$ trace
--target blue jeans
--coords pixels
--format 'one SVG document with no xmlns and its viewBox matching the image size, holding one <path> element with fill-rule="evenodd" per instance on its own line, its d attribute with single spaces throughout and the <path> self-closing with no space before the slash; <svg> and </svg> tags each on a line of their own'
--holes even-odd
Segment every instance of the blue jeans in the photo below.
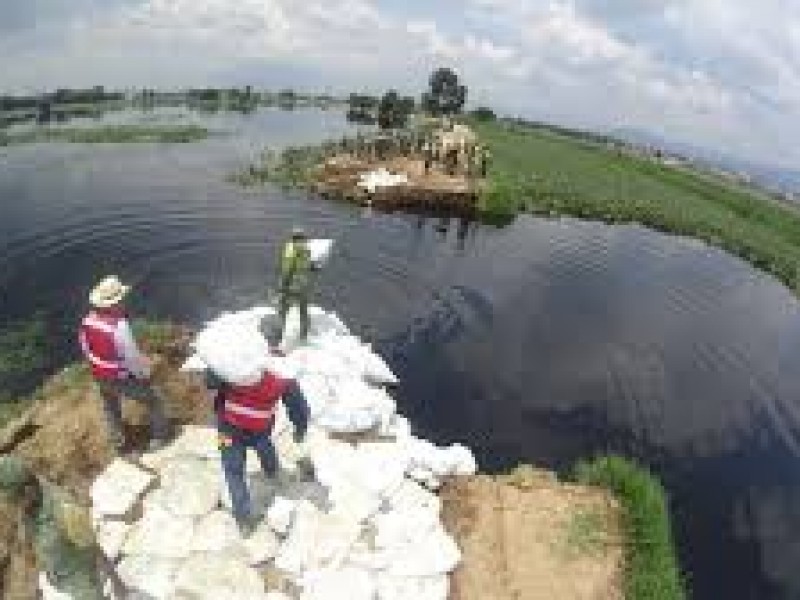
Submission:
<svg viewBox="0 0 800 600">
<path fill-rule="evenodd" d="M 253 448 L 256 452 L 265 475 L 269 478 L 276 477 L 279 466 L 277 454 L 270 438 L 271 429 L 260 432 L 249 432 L 232 425 L 218 418 L 218 431 L 220 435 L 220 446 L 222 466 L 230 495 L 235 519 L 240 522 L 247 519 L 251 516 L 251 504 L 250 495 L 246 481 L 246 454 L 247 448 Z"/>
<path fill-rule="evenodd" d="M 272 426 L 261 432 L 252 432 L 241 429 L 225 421 L 221 415 L 221 398 L 218 393 L 215 403 L 215 411 L 217 415 L 217 426 L 220 437 L 220 446 L 222 466 L 232 503 L 234 515 L 238 522 L 251 517 L 251 505 L 250 496 L 246 481 L 246 451 L 248 447 L 253 448 L 256 452 L 265 475 L 269 478 L 276 477 L 279 467 L 278 457 L 270 437 Z M 295 381 L 287 390 L 282 399 L 289 419 L 294 427 L 294 438 L 297 443 L 304 438 L 309 424 L 310 410 L 306 398 Z M 219 382 L 208 372 L 206 385 L 212 389 L 219 388 Z"/>
</svg>

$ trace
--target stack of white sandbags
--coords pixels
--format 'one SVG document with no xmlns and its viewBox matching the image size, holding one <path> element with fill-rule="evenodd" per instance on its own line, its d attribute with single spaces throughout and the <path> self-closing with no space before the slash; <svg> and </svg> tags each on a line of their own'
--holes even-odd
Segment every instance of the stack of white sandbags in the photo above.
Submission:
<svg viewBox="0 0 800 600">
<path fill-rule="evenodd" d="M 267 359 L 270 367 L 297 378 L 312 407 L 312 421 L 302 449 L 295 444 L 285 412 L 280 410 L 273 437 L 282 464 L 279 477 L 270 481 L 261 473 L 255 456 L 248 457 L 248 475 L 254 508 L 263 518 L 254 534 L 246 540 L 239 535 L 229 509 L 230 503 L 221 473 L 215 431 L 205 427 L 186 427 L 178 438 L 162 450 L 142 457 L 140 466 L 117 460 L 93 483 L 93 513 L 99 544 L 113 568 L 117 598 L 215 600 L 219 598 L 327 600 L 447 600 L 449 575 L 460 561 L 460 551 L 441 523 L 441 503 L 434 491 L 449 474 L 474 474 L 476 467 L 471 451 L 459 445 L 443 449 L 413 436 L 384 386 L 398 381 L 386 364 L 348 331 L 340 319 L 317 308 L 312 309 L 312 334 L 307 344 L 290 351 L 285 358 L 264 357 L 265 343 L 258 325 L 273 312 L 264 308 L 222 315 L 196 336 L 196 355 L 184 366 L 191 371 L 207 366 L 238 381 L 251 381 Z M 266 589 L 264 574 L 278 569 L 298 593 Z M 314 466 L 314 480 L 306 480 L 297 462 L 310 459 Z M 364 436 L 336 437 L 341 432 L 370 432 Z"/>
<path fill-rule="evenodd" d="M 393 187 L 407 184 L 409 180 L 407 175 L 403 173 L 394 174 L 382 167 L 376 170 L 361 174 L 357 185 L 369 192 L 373 193 L 379 188 Z"/>
</svg>

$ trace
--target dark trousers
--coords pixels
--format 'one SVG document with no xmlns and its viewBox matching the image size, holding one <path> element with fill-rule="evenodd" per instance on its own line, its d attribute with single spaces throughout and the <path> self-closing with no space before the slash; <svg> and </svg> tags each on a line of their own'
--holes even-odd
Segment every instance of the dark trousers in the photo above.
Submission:
<svg viewBox="0 0 800 600">
<path fill-rule="evenodd" d="M 218 395 L 217 414 L 217 426 L 220 439 L 220 450 L 223 470 L 230 496 L 235 518 L 240 522 L 249 518 L 252 513 L 251 501 L 246 479 L 246 448 L 253 448 L 257 455 L 263 471 L 267 478 L 275 477 L 279 468 L 279 460 L 270 436 L 272 426 L 261 432 L 252 432 L 241 429 L 225 421 L 221 416 L 222 406 Z M 287 390 L 282 400 L 286 408 L 288 417 L 294 427 L 294 438 L 296 442 L 304 439 L 310 418 L 310 409 L 303 393 L 298 385 L 294 384 Z"/>
<path fill-rule="evenodd" d="M 300 336 L 301 340 L 307 340 L 309 329 L 309 321 L 308 304 L 309 294 L 302 292 L 282 292 L 280 296 L 279 307 L 279 328 L 273 340 L 273 344 L 278 345 L 283 337 L 286 323 L 286 318 L 290 309 L 294 305 L 298 305 L 300 312 Z"/>
<path fill-rule="evenodd" d="M 263 472 L 270 479 L 277 475 L 279 464 L 277 455 L 270 437 L 270 429 L 262 432 L 251 432 L 243 430 L 230 424 L 219 418 L 218 423 L 218 430 L 220 437 L 220 448 L 222 465 L 225 478 L 230 495 L 234 515 L 237 521 L 242 521 L 248 519 L 252 513 L 250 494 L 246 481 L 246 456 L 247 448 L 253 448 L 258 456 Z"/>
<path fill-rule="evenodd" d="M 164 412 L 164 400 L 148 382 L 135 379 L 126 379 L 122 380 L 96 380 L 102 397 L 111 441 L 114 446 L 119 449 L 123 445 L 122 422 L 122 409 L 121 402 L 123 396 L 142 402 L 148 406 L 151 438 L 162 439 L 167 437 L 167 423 Z"/>
</svg>

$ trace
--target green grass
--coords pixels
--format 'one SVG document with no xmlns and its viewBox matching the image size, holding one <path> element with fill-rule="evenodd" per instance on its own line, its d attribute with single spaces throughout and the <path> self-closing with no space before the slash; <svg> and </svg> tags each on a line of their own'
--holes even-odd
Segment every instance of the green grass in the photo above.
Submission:
<svg viewBox="0 0 800 600">
<path fill-rule="evenodd" d="M 4 146 L 34 143 L 57 142 L 90 144 L 107 143 L 187 143 L 201 140 L 210 136 L 207 128 L 192 125 L 170 126 L 150 126 L 126 125 L 124 126 L 71 127 L 39 127 L 24 131 L 11 133 L 0 133 L 0 146 Z"/>
<path fill-rule="evenodd" d="M 657 478 L 648 471 L 637 466 L 627 460 L 617 457 L 603 457 L 591 461 L 579 463 L 575 469 L 575 478 L 579 483 L 607 488 L 615 495 L 622 505 L 626 545 L 626 563 L 625 596 L 627 600 L 686 600 L 685 584 L 677 562 L 665 492 Z"/>
<path fill-rule="evenodd" d="M 0 329 L 0 382 L 15 377 L 23 376 L 27 373 L 31 373 L 43 368 L 46 364 L 47 338 L 45 321 L 37 316 L 28 321 L 12 323 Z"/>
<path fill-rule="evenodd" d="M 636 222 L 654 229 L 698 238 L 738 256 L 778 278 L 796 292 L 800 292 L 800 210 L 779 204 L 752 190 L 687 169 L 665 166 L 646 159 L 623 154 L 596 144 L 565 137 L 546 130 L 501 124 L 474 122 L 474 126 L 493 154 L 492 174 L 481 199 L 481 210 L 488 215 L 512 215 L 522 211 L 547 215 L 566 215 L 614 223 Z"/>
</svg>

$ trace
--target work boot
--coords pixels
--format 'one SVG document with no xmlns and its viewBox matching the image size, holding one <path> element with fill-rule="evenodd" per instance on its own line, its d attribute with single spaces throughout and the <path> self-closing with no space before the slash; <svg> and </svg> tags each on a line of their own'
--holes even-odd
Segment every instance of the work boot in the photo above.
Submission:
<svg viewBox="0 0 800 600">
<path fill-rule="evenodd" d="M 249 538 L 255 531 L 257 527 L 258 523 L 258 518 L 251 516 L 236 518 L 236 524 L 241 536 L 244 538 Z"/>
<path fill-rule="evenodd" d="M 164 448 L 167 444 L 167 440 L 162 438 L 154 438 L 149 441 L 148 446 L 148 452 L 156 452 Z"/>
</svg>

